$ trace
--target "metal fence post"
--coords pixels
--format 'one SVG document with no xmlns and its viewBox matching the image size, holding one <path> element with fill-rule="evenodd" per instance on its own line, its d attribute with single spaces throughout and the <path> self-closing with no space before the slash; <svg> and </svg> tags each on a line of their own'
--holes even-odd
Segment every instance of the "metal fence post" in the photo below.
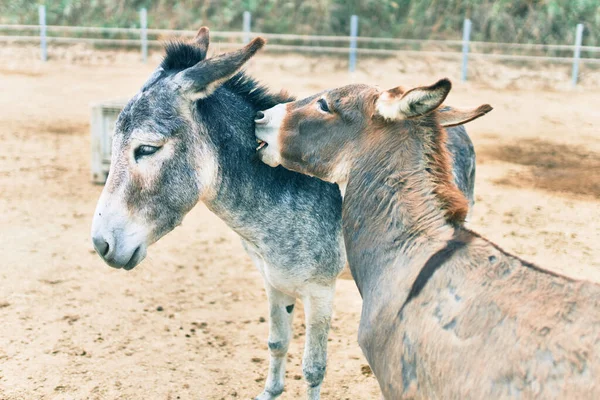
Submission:
<svg viewBox="0 0 600 400">
<path fill-rule="evenodd" d="M 250 42 L 251 27 L 251 14 L 248 10 L 243 13 L 243 30 L 244 34 L 243 38 L 244 44 L 246 44 Z"/>
<path fill-rule="evenodd" d="M 104 178 L 102 171 L 102 158 L 103 124 L 102 106 L 98 104 L 99 105 L 93 105 L 91 109 L 91 124 L 90 128 L 91 134 L 91 162 L 92 182 L 104 183 Z"/>
<path fill-rule="evenodd" d="M 147 27 L 147 9 L 143 7 L 140 11 L 140 28 L 141 28 L 140 32 L 141 44 L 142 60 L 144 63 L 147 62 L 148 50 Z"/>
<path fill-rule="evenodd" d="M 573 58 L 572 77 L 572 87 L 576 87 L 578 79 L 579 71 L 579 62 L 581 50 L 583 31 L 584 27 L 582 23 L 577 25 L 576 36 L 574 54 Z"/>
<path fill-rule="evenodd" d="M 351 73 L 355 72 L 356 68 L 357 50 L 356 51 L 357 45 L 358 23 L 358 17 L 355 15 L 351 16 L 350 34 L 350 38 L 349 61 L 349 72 Z"/>
<path fill-rule="evenodd" d="M 46 24 L 46 9 L 44 5 L 39 5 L 38 9 L 39 13 L 40 36 L 41 56 L 41 61 L 47 61 L 47 44 L 46 29 L 47 31 Z"/>
<path fill-rule="evenodd" d="M 467 79 L 468 57 L 471 28 L 471 23 L 470 19 L 465 19 L 463 26 L 463 40 L 462 55 L 463 53 L 462 62 L 462 69 L 461 78 L 464 83 Z"/>
</svg>

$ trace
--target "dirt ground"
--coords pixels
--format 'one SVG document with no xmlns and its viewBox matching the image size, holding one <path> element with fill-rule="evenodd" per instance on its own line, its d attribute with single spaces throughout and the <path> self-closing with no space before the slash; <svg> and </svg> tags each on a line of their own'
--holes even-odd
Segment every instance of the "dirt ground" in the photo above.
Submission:
<svg viewBox="0 0 600 400">
<path fill-rule="evenodd" d="M 36 61 L 37 50 L 18 50 L 19 58 L 0 48 L 0 399 L 247 399 L 261 392 L 267 370 L 267 304 L 261 278 L 234 233 L 202 205 L 198 205 L 178 228 L 149 249 L 149 258 L 131 272 L 111 269 L 94 253 L 89 236 L 91 217 L 102 187 L 90 183 L 89 103 L 133 95 L 160 59 L 157 53 L 147 65 L 137 62 L 137 55 L 120 54 L 55 57 L 45 64 Z M 574 90 L 553 88 L 554 69 L 547 84 L 529 85 L 541 72 L 493 85 L 482 76 L 500 75 L 501 66 L 481 65 L 475 81 L 460 84 L 458 65 L 408 60 L 365 60 L 354 77 L 347 74 L 345 61 L 262 54 L 251 63 L 250 72 L 275 89 L 284 87 L 301 96 L 354 81 L 389 86 L 429 83 L 441 76 L 450 76 L 456 85 L 447 102 L 458 107 L 491 103 L 495 111 L 468 125 L 478 156 L 475 209 L 470 227 L 525 259 L 572 276 L 600 281 L 600 155 L 598 96 L 596 89 L 584 85 Z M 378 399 L 378 388 L 355 341 L 361 301 L 352 280 L 339 279 L 330 341 L 328 370 L 322 393 L 324 399 Z M 300 369 L 303 344 L 303 314 L 296 315 L 294 340 L 290 347 L 285 399 L 302 398 L 305 391 Z M 568 83 L 568 69 L 559 76 Z"/>
</svg>

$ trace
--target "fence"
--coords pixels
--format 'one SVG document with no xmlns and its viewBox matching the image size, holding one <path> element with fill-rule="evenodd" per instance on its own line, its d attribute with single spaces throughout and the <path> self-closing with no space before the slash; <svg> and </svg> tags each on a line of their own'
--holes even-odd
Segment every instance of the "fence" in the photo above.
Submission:
<svg viewBox="0 0 600 400">
<path fill-rule="evenodd" d="M 558 45 L 478 42 L 470 40 L 471 22 L 466 18 L 464 22 L 462 40 L 427 40 L 362 37 L 358 36 L 359 26 L 359 18 L 355 15 L 351 17 L 350 25 L 351 29 L 350 36 L 321 36 L 256 33 L 251 31 L 251 14 L 245 11 L 243 21 L 243 30 L 239 32 L 211 32 L 211 36 L 229 40 L 220 47 L 238 47 L 243 43 L 249 42 L 252 36 L 263 36 L 271 42 L 267 48 L 269 50 L 339 54 L 347 54 L 349 58 L 349 72 L 355 72 L 358 55 L 394 55 L 403 54 L 428 55 L 457 58 L 462 60 L 461 78 L 465 82 L 468 77 L 468 63 L 470 59 L 485 59 L 554 62 L 572 65 L 572 85 L 576 87 L 579 77 L 579 67 L 581 63 L 600 64 L 600 57 L 581 57 L 581 53 L 600 53 L 600 47 L 582 45 L 584 25 L 578 24 L 576 28 L 576 39 L 573 45 Z M 140 46 L 143 62 L 147 60 L 149 47 L 161 44 L 161 40 L 149 40 L 147 36 L 193 36 L 196 31 L 157 29 L 150 29 L 147 25 L 147 9 L 140 9 L 140 28 L 118 28 L 67 26 L 46 26 L 45 7 L 39 5 L 39 25 L 0 25 L 0 31 L 17 32 L 39 32 L 39 35 L 0 35 L 0 41 L 9 42 L 40 42 L 41 60 L 46 61 L 48 44 L 57 43 L 86 43 L 98 45 Z M 67 37 L 65 33 L 75 34 L 128 35 L 130 38 Z M 499 51 L 509 50 L 523 52 L 551 52 L 555 54 L 568 52 L 568 55 L 553 55 L 507 54 Z M 342 43 L 346 46 L 335 45 L 321 46 L 313 43 Z M 390 49 L 389 46 L 409 46 L 413 49 Z M 456 48 L 463 51 L 443 50 L 439 48 L 449 49 Z M 272 41 L 287 43 L 278 45 Z M 493 52 L 480 51 L 487 48 Z M 435 50 L 426 50 L 432 46 Z"/>
</svg>

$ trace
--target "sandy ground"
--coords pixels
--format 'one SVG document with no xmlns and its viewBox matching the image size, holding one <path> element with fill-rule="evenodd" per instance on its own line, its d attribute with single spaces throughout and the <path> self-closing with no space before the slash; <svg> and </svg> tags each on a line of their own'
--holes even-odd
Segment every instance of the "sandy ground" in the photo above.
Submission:
<svg viewBox="0 0 600 400">
<path fill-rule="evenodd" d="M 150 249 L 148 259 L 131 272 L 110 269 L 94 254 L 89 237 L 91 216 L 102 187 L 90 184 L 89 103 L 132 95 L 150 73 L 159 55 L 145 66 L 130 55 L 65 60 L 56 58 L 44 65 L 36 61 L 33 49 L 30 57 L 12 57 L 0 52 L 0 118 L 0 399 L 212 399 L 249 398 L 261 392 L 267 369 L 267 303 L 260 276 L 243 251 L 237 236 L 202 205 L 196 207 L 179 227 Z M 468 126 L 478 153 L 477 201 L 470 227 L 528 260 L 569 275 L 600 281 L 600 156 L 598 94 L 584 86 L 573 91 L 515 88 L 514 82 L 498 88 L 482 78 L 468 84 L 457 83 L 447 103 L 462 106 L 490 103 L 496 110 Z M 301 96 L 354 81 L 389 87 L 432 82 L 442 74 L 458 80 L 458 69 L 421 62 L 426 68 L 407 68 L 411 60 L 364 61 L 354 76 L 347 75 L 344 61 L 261 55 L 252 62 L 250 71 L 274 88 L 284 87 Z M 378 399 L 378 388 L 355 341 L 361 300 L 351 279 L 339 279 L 330 345 L 328 370 L 322 393 L 325 399 Z M 303 344 L 303 314 L 299 311 L 289 355 L 285 399 L 301 398 L 305 390 L 300 367 Z"/>
</svg>

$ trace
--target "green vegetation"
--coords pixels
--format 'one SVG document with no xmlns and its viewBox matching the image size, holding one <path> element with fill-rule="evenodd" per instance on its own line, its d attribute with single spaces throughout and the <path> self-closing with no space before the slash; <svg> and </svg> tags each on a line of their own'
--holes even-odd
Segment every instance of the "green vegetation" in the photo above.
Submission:
<svg viewBox="0 0 600 400">
<path fill-rule="evenodd" d="M 359 32 L 360 36 L 460 39 L 463 19 L 468 16 L 473 22 L 472 39 L 484 41 L 559 44 L 573 44 L 576 23 L 585 23 L 584 45 L 600 45 L 600 0 L 381 0 L 177 0 L 49 0 L 40 2 L 46 4 L 48 24 L 65 25 L 137 27 L 139 23 L 138 10 L 143 7 L 148 8 L 150 28 L 194 29 L 204 24 L 215 30 L 241 30 L 244 10 L 252 11 L 252 30 L 260 32 L 337 35 L 348 35 L 350 15 L 356 14 L 360 17 Z M 0 23 L 37 24 L 37 2 L 30 0 L 0 0 Z"/>
</svg>

